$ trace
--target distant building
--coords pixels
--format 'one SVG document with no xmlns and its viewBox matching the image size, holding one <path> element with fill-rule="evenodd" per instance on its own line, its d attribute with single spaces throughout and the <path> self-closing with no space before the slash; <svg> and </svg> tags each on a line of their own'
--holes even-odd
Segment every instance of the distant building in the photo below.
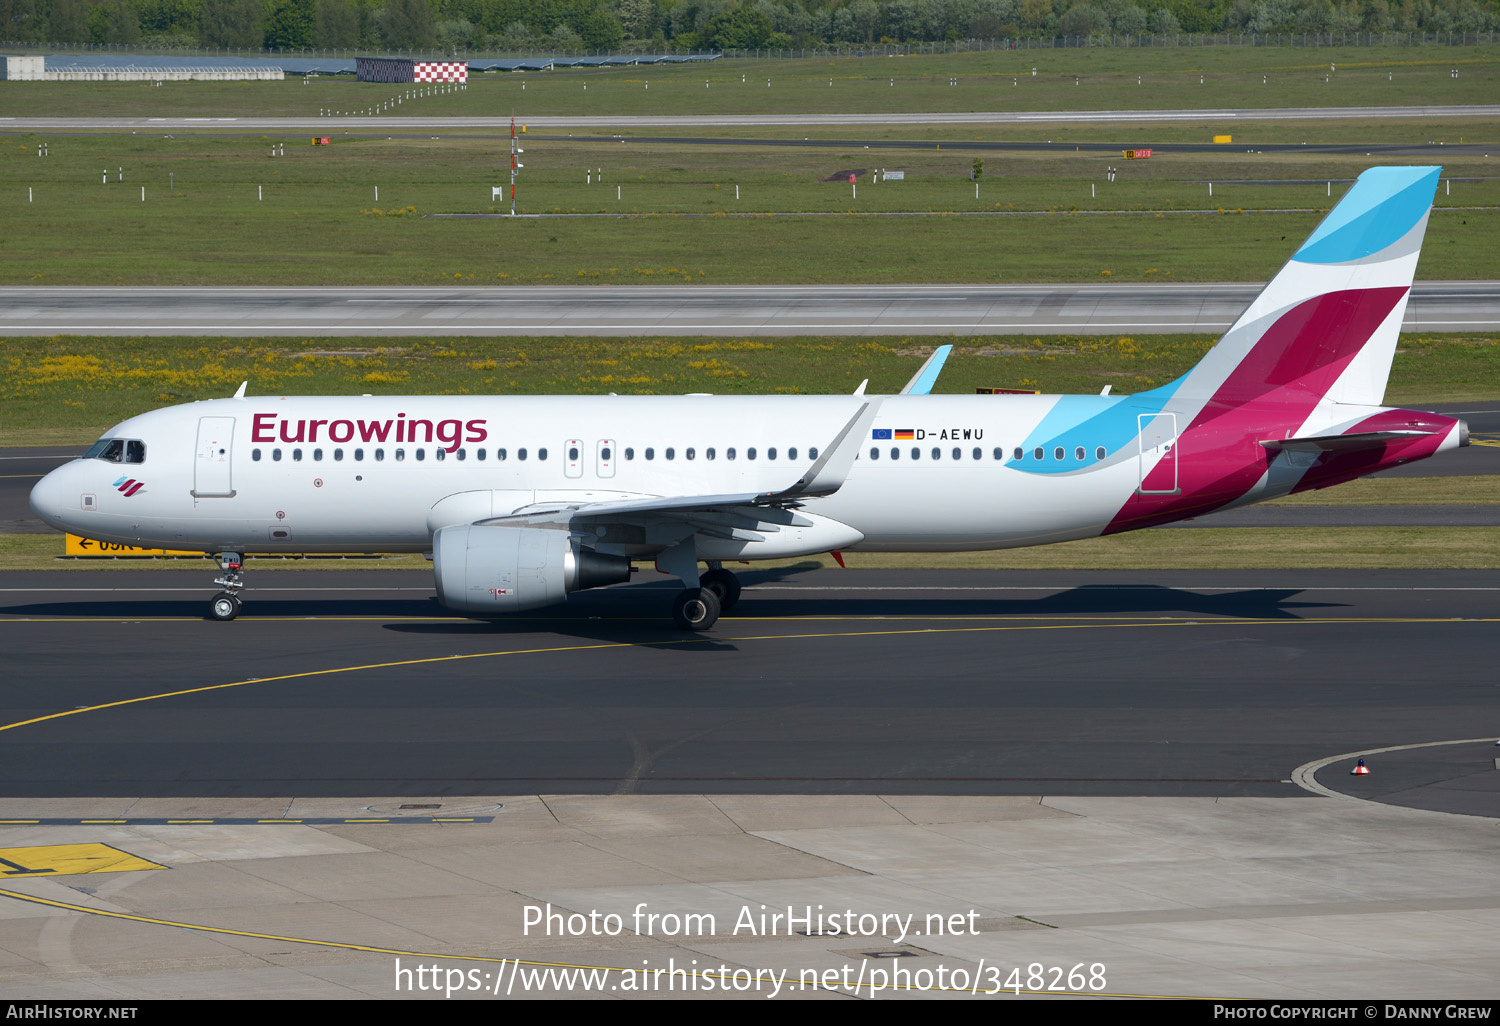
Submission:
<svg viewBox="0 0 1500 1026">
<path fill-rule="evenodd" d="M 466 83 L 468 78 L 468 64 L 464 61 L 431 61 L 397 58 L 375 58 L 357 57 L 356 62 L 356 77 L 358 81 L 393 83 L 412 83 L 443 82 Z"/>
</svg>

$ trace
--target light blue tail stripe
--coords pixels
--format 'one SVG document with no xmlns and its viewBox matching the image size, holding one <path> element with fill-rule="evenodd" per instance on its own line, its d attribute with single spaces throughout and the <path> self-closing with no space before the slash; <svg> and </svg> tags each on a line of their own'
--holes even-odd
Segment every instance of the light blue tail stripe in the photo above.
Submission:
<svg viewBox="0 0 1500 1026">
<path fill-rule="evenodd" d="M 1388 167 L 1371 169 L 1361 174 L 1356 182 L 1292 258 L 1296 261 L 1319 264 L 1341 263 L 1361 259 L 1379 252 L 1404 237 L 1421 220 L 1431 205 L 1441 167 Z"/>
</svg>

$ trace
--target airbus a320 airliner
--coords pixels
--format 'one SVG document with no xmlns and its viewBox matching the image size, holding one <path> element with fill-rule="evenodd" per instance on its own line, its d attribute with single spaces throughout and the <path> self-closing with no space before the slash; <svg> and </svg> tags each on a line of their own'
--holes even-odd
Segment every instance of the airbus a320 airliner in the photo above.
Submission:
<svg viewBox="0 0 1500 1026">
<path fill-rule="evenodd" d="M 210 616 L 231 621 L 240 611 L 244 552 L 431 552 L 438 599 L 451 609 L 480 619 L 551 605 L 577 590 L 628 581 L 634 561 L 650 561 L 682 582 L 672 613 L 682 627 L 706 631 L 739 597 L 739 584 L 721 563 L 845 551 L 963 551 L 1036 545 L 1134 530 L 1339 483 L 1469 443 L 1466 424 L 1453 418 L 1381 405 L 1440 169 L 1390 167 L 1366 171 L 1202 361 L 1170 384 L 1135 395 L 928 395 L 941 358 L 929 362 L 902 394 L 829 396 L 251 397 L 244 395 L 155 410 L 127 420 L 34 487 L 31 506 L 49 525 L 101 541 L 214 553 L 221 570 Z"/>
</svg>

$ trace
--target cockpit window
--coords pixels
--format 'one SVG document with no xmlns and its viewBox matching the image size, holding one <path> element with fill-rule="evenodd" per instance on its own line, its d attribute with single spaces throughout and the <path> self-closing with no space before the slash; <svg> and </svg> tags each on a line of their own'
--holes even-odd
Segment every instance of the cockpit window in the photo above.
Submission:
<svg viewBox="0 0 1500 1026">
<path fill-rule="evenodd" d="M 116 463 L 123 462 L 125 450 L 125 441 L 120 439 L 101 439 L 88 449 L 83 458 L 94 458 Z"/>
<path fill-rule="evenodd" d="M 84 453 L 82 458 L 102 459 L 109 462 L 138 464 L 144 463 L 146 448 L 144 442 L 137 440 L 113 439 L 99 439 Z"/>
</svg>

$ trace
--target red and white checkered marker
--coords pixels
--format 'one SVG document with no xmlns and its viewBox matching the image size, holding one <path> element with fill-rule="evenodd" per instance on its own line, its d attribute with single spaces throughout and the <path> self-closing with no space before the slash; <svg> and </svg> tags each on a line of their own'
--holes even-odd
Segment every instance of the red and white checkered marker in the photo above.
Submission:
<svg viewBox="0 0 1500 1026">
<path fill-rule="evenodd" d="M 1363 759 L 1359 758 L 1355 766 L 1351 771 L 1351 775 L 1369 775 L 1371 771 L 1366 765 Z"/>
</svg>

